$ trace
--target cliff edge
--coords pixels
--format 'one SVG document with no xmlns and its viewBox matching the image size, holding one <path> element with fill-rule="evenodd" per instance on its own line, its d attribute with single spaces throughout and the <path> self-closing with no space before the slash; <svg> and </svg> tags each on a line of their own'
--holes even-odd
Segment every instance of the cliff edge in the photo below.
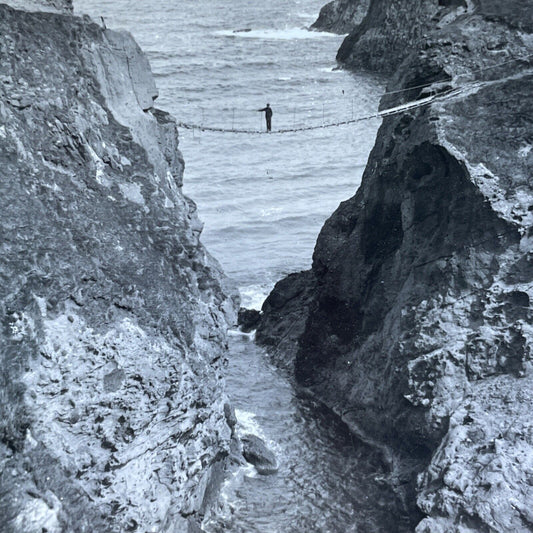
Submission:
<svg viewBox="0 0 533 533">
<path fill-rule="evenodd" d="M 370 0 L 360 0 L 356 2 L 352 0 L 335 0 L 325 5 L 320 11 L 318 19 L 312 24 L 311 28 L 313 29 L 341 34 L 352 32 L 363 20 L 368 11 Z"/>
<path fill-rule="evenodd" d="M 194 204 L 181 193 L 183 164 L 175 119 L 154 107 L 157 92 L 147 59 L 129 34 L 103 29 L 89 20 L 69 15 L 70 2 L 43 1 L 45 12 L 31 12 L 38 2 L 0 3 L 0 172 L 1 282 L 0 465 L 0 530 L 10 533 L 148 531 L 195 531 L 218 483 L 231 442 L 231 432 L 224 415 L 225 399 L 220 368 L 225 352 L 227 323 L 235 321 L 233 294 L 219 268 L 198 240 L 202 228 Z"/>
<path fill-rule="evenodd" d="M 532 14 L 521 1 L 425 2 L 373 0 L 365 19 L 353 35 L 349 65 L 386 71 L 394 64 L 398 66 L 380 105 L 383 110 L 436 95 L 432 102 L 385 117 L 356 196 L 342 203 L 322 228 L 315 248 L 312 270 L 281 280 L 265 303 L 257 340 L 271 346 L 281 364 L 294 368 L 296 379 L 337 412 L 363 438 L 381 447 L 391 463 L 391 482 L 404 498 L 413 529 L 420 533 L 533 531 L 533 494 L 532 351 L 533 245 L 532 236 L 533 209 Z M 383 49 L 386 42 L 403 42 L 384 58 Z"/>
<path fill-rule="evenodd" d="M 461 26 L 463 21 L 479 16 L 486 20 L 502 24 L 519 32 L 532 32 L 531 5 L 527 2 L 500 2 L 496 0 L 413 0 L 408 3 L 403 0 L 388 0 L 384 2 L 371 2 L 361 23 L 351 29 L 351 33 L 346 37 L 337 54 L 337 59 L 342 65 L 352 69 L 365 69 L 392 75 L 409 55 L 422 49 L 430 36 L 441 30 L 445 36 L 450 25 Z M 337 0 L 346 12 L 346 5 L 360 5 L 356 0 Z M 488 37 L 487 44 L 491 43 Z"/>
</svg>

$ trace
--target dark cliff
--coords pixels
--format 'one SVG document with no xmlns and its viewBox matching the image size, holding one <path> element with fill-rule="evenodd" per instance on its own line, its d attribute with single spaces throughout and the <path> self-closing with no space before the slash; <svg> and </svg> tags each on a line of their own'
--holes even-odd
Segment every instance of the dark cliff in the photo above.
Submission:
<svg viewBox="0 0 533 533">
<path fill-rule="evenodd" d="M 8 532 L 185 531 L 201 518 L 229 451 L 231 435 L 224 414 L 224 398 L 220 368 L 224 355 L 227 321 L 233 321 L 234 305 L 223 274 L 198 240 L 201 229 L 193 203 L 181 193 L 183 165 L 174 118 L 152 106 L 157 93 L 148 62 L 129 34 L 104 30 L 94 22 L 69 15 L 70 2 L 44 2 L 47 13 L 28 12 L 0 4 L 0 195 L 1 260 L 0 451 L 0 530 Z M 23 2 L 33 11 L 35 2 Z"/>
<path fill-rule="evenodd" d="M 400 65 L 388 88 L 393 92 L 382 99 L 383 109 L 459 87 L 458 95 L 385 118 L 356 196 L 342 203 L 324 226 L 317 241 L 311 271 L 293 275 L 279 283 L 265 303 L 257 340 L 278 348 L 278 358 L 289 352 L 283 366 L 294 366 L 295 377 L 344 418 L 359 434 L 383 447 L 391 459 L 391 481 L 405 498 L 418 533 L 481 531 L 533 531 L 533 516 L 530 510 L 533 443 L 532 406 L 532 319 L 533 277 L 531 229 L 533 206 L 532 20 L 533 10 L 520 2 L 471 1 L 465 8 L 452 2 L 372 1 L 366 19 L 356 31 L 360 47 L 348 64 L 387 71 L 394 63 Z M 383 58 L 384 42 L 406 43 L 390 58 Z M 352 59 L 367 54 L 366 62 Z"/>
<path fill-rule="evenodd" d="M 409 3 L 402 0 L 388 0 L 381 2 L 370 2 L 365 18 L 353 29 L 340 48 L 337 55 L 337 60 L 348 68 L 369 70 L 392 74 L 397 70 L 403 60 L 411 54 L 424 48 L 429 37 L 436 30 L 446 34 L 451 25 L 451 30 L 473 16 L 482 16 L 485 20 L 503 24 L 518 31 L 532 32 L 531 12 L 532 7 L 530 2 L 501 2 L 497 0 L 413 0 Z M 344 0 L 340 4 L 359 5 L 355 0 Z M 456 44 L 452 41 L 444 46 L 452 47 Z"/>
</svg>

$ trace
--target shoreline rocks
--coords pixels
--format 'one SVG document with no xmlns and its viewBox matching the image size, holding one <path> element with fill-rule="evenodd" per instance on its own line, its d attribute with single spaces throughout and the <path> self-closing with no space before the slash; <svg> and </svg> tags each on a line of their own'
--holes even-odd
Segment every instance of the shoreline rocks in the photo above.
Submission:
<svg viewBox="0 0 533 533">
<path fill-rule="evenodd" d="M 238 314 L 238 318 L 237 323 L 243 333 L 248 333 L 255 329 L 259 323 L 261 318 L 260 312 L 254 309 L 240 308 Z"/>
<path fill-rule="evenodd" d="M 276 473 L 279 468 L 276 458 L 273 452 L 269 450 L 263 440 L 256 435 L 246 434 L 241 437 L 241 440 L 243 448 L 243 455 L 247 462 L 254 465 L 259 474 L 268 475 Z"/>
</svg>

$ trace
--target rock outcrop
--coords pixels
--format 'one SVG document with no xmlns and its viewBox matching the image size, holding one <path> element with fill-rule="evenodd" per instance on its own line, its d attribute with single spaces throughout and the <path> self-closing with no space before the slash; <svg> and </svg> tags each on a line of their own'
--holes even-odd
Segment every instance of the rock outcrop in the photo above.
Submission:
<svg viewBox="0 0 533 533">
<path fill-rule="evenodd" d="M 356 27 L 352 31 L 344 41 L 337 54 L 337 60 L 348 68 L 376 71 L 388 74 L 393 74 L 402 61 L 420 45 L 422 38 L 436 25 L 434 17 L 446 22 L 455 16 L 445 18 L 449 10 L 457 17 L 461 12 L 461 6 L 454 8 L 440 6 L 438 1 L 417 0 L 407 3 L 402 0 L 389 0 L 385 2 L 371 2 L 366 15 L 362 22 Z M 458 0 L 457 4 L 463 4 L 463 0 Z"/>
<path fill-rule="evenodd" d="M 278 471 L 278 466 L 276 458 L 273 452 L 269 450 L 263 440 L 256 435 L 246 434 L 241 439 L 243 447 L 243 456 L 249 463 L 254 465 L 259 474 L 266 475 L 273 474 Z"/>
<path fill-rule="evenodd" d="M 216 488 L 230 450 L 231 430 L 226 421 L 220 366 L 224 357 L 227 322 L 234 322 L 236 303 L 221 271 L 198 240 L 201 229 L 193 203 L 181 192 L 183 165 L 174 118 L 152 106 L 157 93 L 147 60 L 129 34 L 105 30 L 90 21 L 67 14 L 27 12 L 0 4 L 0 212 L 1 241 L 0 470 L 0 530 L 11 533 L 56 532 L 194 531 Z"/>
<path fill-rule="evenodd" d="M 373 1 L 359 30 L 348 64 L 386 71 L 401 62 L 380 105 L 385 109 L 459 87 L 459 94 L 385 118 L 356 196 L 342 203 L 324 226 L 316 243 L 312 270 L 280 281 L 267 301 L 257 338 L 275 347 L 281 341 L 284 350 L 292 348 L 296 378 L 343 417 L 356 432 L 386 448 L 392 467 L 391 481 L 405 498 L 416 533 L 533 531 L 533 517 L 529 509 L 533 496 L 532 352 L 533 244 L 531 233 L 533 218 L 533 94 L 533 30 L 531 9 L 518 1 L 443 2 Z M 392 61 L 381 56 L 386 42 L 404 43 Z M 367 63 L 356 58 L 367 53 Z"/>
<path fill-rule="evenodd" d="M 335 0 L 325 5 L 321 10 L 318 18 L 311 27 L 313 29 L 342 34 L 348 33 L 354 30 L 363 20 L 368 10 L 370 4 L 370 0 L 360 0 L 356 2 L 352 0 Z"/>
<path fill-rule="evenodd" d="M 238 313 L 238 324 L 242 332 L 247 333 L 251 332 L 256 328 L 259 323 L 261 316 L 260 312 L 254 309 L 241 308 Z"/>
<path fill-rule="evenodd" d="M 408 3 L 403 0 L 389 0 L 385 2 L 371 2 L 366 15 L 362 22 L 353 29 L 340 48 L 337 55 L 338 61 L 349 69 L 365 69 L 390 74 L 396 72 L 403 60 L 412 53 L 421 50 L 435 29 L 442 31 L 447 41 L 442 43 L 450 53 L 456 53 L 462 43 L 453 41 L 454 29 L 464 21 L 480 15 L 494 23 L 501 23 L 519 32 L 532 32 L 531 5 L 527 2 L 500 2 L 496 0 L 413 0 Z M 360 5 L 354 0 L 344 0 L 343 4 Z M 477 28 L 471 27 L 471 31 L 475 32 Z M 490 38 L 486 44 L 490 47 Z M 499 45 L 494 41 L 493 46 Z M 495 48 L 488 48 L 494 52 Z"/>
<path fill-rule="evenodd" d="M 3 0 L 2 3 L 20 10 L 42 12 L 73 13 L 73 0 Z"/>
</svg>

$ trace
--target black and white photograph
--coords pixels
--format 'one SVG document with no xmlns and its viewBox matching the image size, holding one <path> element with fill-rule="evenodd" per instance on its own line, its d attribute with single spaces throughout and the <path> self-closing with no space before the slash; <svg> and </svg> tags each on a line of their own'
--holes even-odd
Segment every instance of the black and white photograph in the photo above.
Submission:
<svg viewBox="0 0 533 533">
<path fill-rule="evenodd" d="M 0 533 L 533 533 L 533 0 L 96 0 L 0 0 Z"/>
</svg>

